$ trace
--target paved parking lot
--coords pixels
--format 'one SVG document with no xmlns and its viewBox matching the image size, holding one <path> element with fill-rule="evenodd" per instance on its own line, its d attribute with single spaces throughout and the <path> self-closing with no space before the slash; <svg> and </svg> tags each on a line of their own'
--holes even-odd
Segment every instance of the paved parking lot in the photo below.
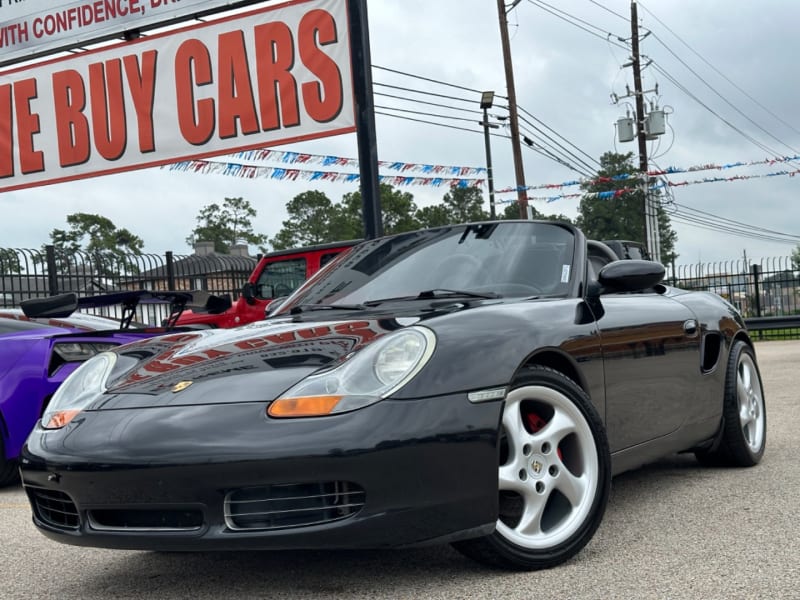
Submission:
<svg viewBox="0 0 800 600">
<path fill-rule="evenodd" d="M 186 554 L 95 550 L 60 545 L 45 538 L 32 526 L 27 501 L 19 488 L 0 489 L 0 598 L 31 598 L 88 599 L 111 598 L 473 598 L 745 598 L 800 598 L 800 479 L 798 373 L 800 342 L 759 343 L 757 350 L 766 389 L 768 420 L 767 450 L 762 464 L 750 470 L 702 469 L 691 456 L 676 456 L 615 479 L 607 515 L 593 541 L 570 563 L 545 572 L 513 573 L 491 570 L 471 562 L 446 546 L 402 551 L 235 553 Z"/>
</svg>

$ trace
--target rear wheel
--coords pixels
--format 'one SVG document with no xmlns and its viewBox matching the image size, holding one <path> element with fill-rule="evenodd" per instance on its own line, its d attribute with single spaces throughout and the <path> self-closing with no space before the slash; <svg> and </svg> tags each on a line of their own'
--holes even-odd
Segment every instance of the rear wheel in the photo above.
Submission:
<svg viewBox="0 0 800 600">
<path fill-rule="evenodd" d="M 766 414 L 763 388 L 754 352 L 750 346 L 742 341 L 736 341 L 731 349 L 727 367 L 723 405 L 723 429 L 720 444 L 712 450 L 695 453 L 699 460 L 706 464 L 748 467 L 757 464 L 763 457 L 766 440 Z"/>
<path fill-rule="evenodd" d="M 611 477 L 609 448 L 603 424 L 587 395 L 577 384 L 557 371 L 543 367 L 533 367 L 524 379 L 508 393 L 505 403 L 501 430 L 498 486 L 499 510 L 495 533 L 488 536 L 454 543 L 457 549 L 475 560 L 504 568 L 533 570 L 552 567 L 569 559 L 588 543 L 602 520 L 609 494 Z"/>
</svg>

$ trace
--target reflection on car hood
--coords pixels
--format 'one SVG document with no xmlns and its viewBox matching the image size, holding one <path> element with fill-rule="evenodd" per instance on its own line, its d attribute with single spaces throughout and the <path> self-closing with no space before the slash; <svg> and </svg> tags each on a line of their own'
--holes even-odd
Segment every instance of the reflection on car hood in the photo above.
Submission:
<svg viewBox="0 0 800 600">
<path fill-rule="evenodd" d="M 302 323 L 284 321 L 276 323 L 264 322 L 229 330 L 207 330 L 163 336 L 127 345 L 116 352 L 127 359 L 118 361 L 120 366 L 134 358 L 139 360 L 123 374 L 111 376 L 109 394 L 142 394 L 157 396 L 167 392 L 171 398 L 152 399 L 152 404 L 212 403 L 269 400 L 312 372 L 340 358 L 387 333 L 404 326 L 395 319 L 363 319 L 355 320 Z M 107 396 L 101 407 L 112 408 L 131 405 L 131 401 L 122 398 L 112 399 Z M 135 406 L 147 405 L 147 401 L 139 397 Z M 246 385 L 238 379 L 247 376 Z M 203 381 L 203 386 L 193 385 Z"/>
</svg>

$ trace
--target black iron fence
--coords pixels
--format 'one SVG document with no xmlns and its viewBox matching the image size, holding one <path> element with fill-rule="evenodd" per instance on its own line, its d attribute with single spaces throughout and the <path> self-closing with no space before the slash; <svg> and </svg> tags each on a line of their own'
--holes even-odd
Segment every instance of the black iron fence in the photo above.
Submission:
<svg viewBox="0 0 800 600">
<path fill-rule="evenodd" d="M 217 294 L 229 294 L 235 300 L 257 261 L 254 257 L 211 253 L 206 254 L 176 255 L 169 251 L 163 255 L 151 254 L 136 255 L 109 251 L 90 253 L 83 252 L 63 253 L 50 245 L 41 250 L 13 249 L 0 249 L 0 307 L 17 307 L 23 300 L 73 292 L 81 296 L 96 295 L 114 291 L 137 290 L 161 291 L 166 290 L 202 290 Z M 160 323 L 164 313 L 158 306 L 146 306 L 136 318 L 146 323 Z M 113 312 L 97 311 L 114 317 Z"/>
<path fill-rule="evenodd" d="M 791 257 L 764 258 L 757 262 L 744 260 L 688 265 L 681 265 L 668 270 L 668 279 L 671 284 L 686 289 L 699 289 L 712 291 L 726 298 L 740 310 L 745 317 L 758 317 L 800 314 L 800 274 L 794 270 Z"/>
<path fill-rule="evenodd" d="M 722 296 L 738 308 L 745 318 L 749 327 L 757 338 L 784 339 L 800 339 L 800 272 L 795 270 L 791 257 L 763 258 L 759 261 L 741 260 L 676 266 L 668 270 L 668 283 L 684 289 L 712 291 Z"/>
<path fill-rule="evenodd" d="M 235 300 L 258 260 L 252 257 L 211 253 L 206 254 L 178 255 L 168 252 L 163 255 L 149 254 L 135 255 L 109 251 L 93 253 L 77 252 L 66 255 L 57 251 L 52 245 L 40 250 L 0 249 L 0 307 L 17 307 L 22 300 L 71 292 L 84 296 L 122 290 L 202 290 L 217 294 L 229 294 Z M 670 284 L 686 289 L 712 291 L 724 297 L 737 307 L 757 331 L 770 330 L 770 322 L 791 337 L 800 337 L 800 327 L 791 327 L 800 323 L 792 318 L 770 321 L 764 317 L 800 317 L 800 273 L 794 270 L 791 257 L 763 258 L 759 261 L 742 260 L 672 266 L 668 268 L 667 280 Z M 154 322 L 143 315 L 144 322 Z"/>
</svg>

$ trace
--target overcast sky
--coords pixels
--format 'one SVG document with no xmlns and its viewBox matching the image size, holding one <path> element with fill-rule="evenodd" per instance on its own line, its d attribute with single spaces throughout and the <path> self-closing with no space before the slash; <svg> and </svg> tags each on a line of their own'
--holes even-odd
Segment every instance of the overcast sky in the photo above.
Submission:
<svg viewBox="0 0 800 600">
<path fill-rule="evenodd" d="M 641 44 L 641 53 L 655 62 L 644 70 L 644 89 L 659 89 L 647 97 L 668 113 L 667 132 L 648 147 L 652 168 L 685 170 L 705 165 L 747 164 L 741 167 L 671 174 L 670 182 L 691 184 L 671 188 L 679 264 L 789 255 L 800 238 L 800 212 L 796 207 L 800 178 L 776 174 L 800 168 L 800 161 L 751 164 L 800 153 L 796 56 L 800 55 L 800 1 L 787 0 L 648 0 L 638 4 L 641 32 L 653 31 Z M 491 90 L 506 97 L 497 8 L 494 0 L 369 0 L 371 51 L 376 95 L 376 104 L 468 119 L 463 121 L 381 109 L 385 112 L 451 125 L 444 127 L 380 114 L 376 116 L 379 160 L 418 164 L 485 167 L 485 155 L 476 90 Z M 522 127 L 536 144 L 552 144 L 532 130 L 537 126 L 577 157 L 574 171 L 528 147 L 522 148 L 527 185 L 558 184 L 579 178 L 607 151 L 637 152 L 637 144 L 616 142 L 614 123 L 626 113 L 626 100 L 612 105 L 611 93 L 623 96 L 633 81 L 623 38 L 631 38 L 629 0 L 523 0 L 508 14 L 518 103 L 527 121 Z M 34 248 L 46 243 L 53 228 L 66 228 L 66 216 L 74 212 L 99 213 L 143 238 L 146 252 L 190 253 L 185 243 L 201 207 L 228 197 L 245 197 L 258 211 L 254 229 L 273 236 L 287 216 L 283 205 L 296 195 L 310 189 L 321 189 L 334 201 L 357 188 L 352 184 L 275 181 L 177 172 L 157 168 L 0 194 L 0 247 Z M 353 158 L 357 156 L 355 133 L 277 148 L 307 153 Z M 575 186 L 529 192 L 538 211 L 576 216 L 579 199 L 558 197 L 579 192 Z M 499 135 L 492 138 L 495 189 L 515 186 L 510 140 Z M 440 201 L 446 189 L 407 185 L 420 207 Z M 780 243 L 696 226 L 722 217 L 733 230 L 769 238 L 797 236 Z M 505 99 L 499 97 L 490 113 L 495 121 L 507 115 Z M 692 183 L 706 178 L 748 178 L 722 182 Z M 462 110 L 423 104 L 431 101 Z M 497 199 L 513 201 L 513 193 Z M 388 68 L 415 76 L 395 74 Z"/>
</svg>

